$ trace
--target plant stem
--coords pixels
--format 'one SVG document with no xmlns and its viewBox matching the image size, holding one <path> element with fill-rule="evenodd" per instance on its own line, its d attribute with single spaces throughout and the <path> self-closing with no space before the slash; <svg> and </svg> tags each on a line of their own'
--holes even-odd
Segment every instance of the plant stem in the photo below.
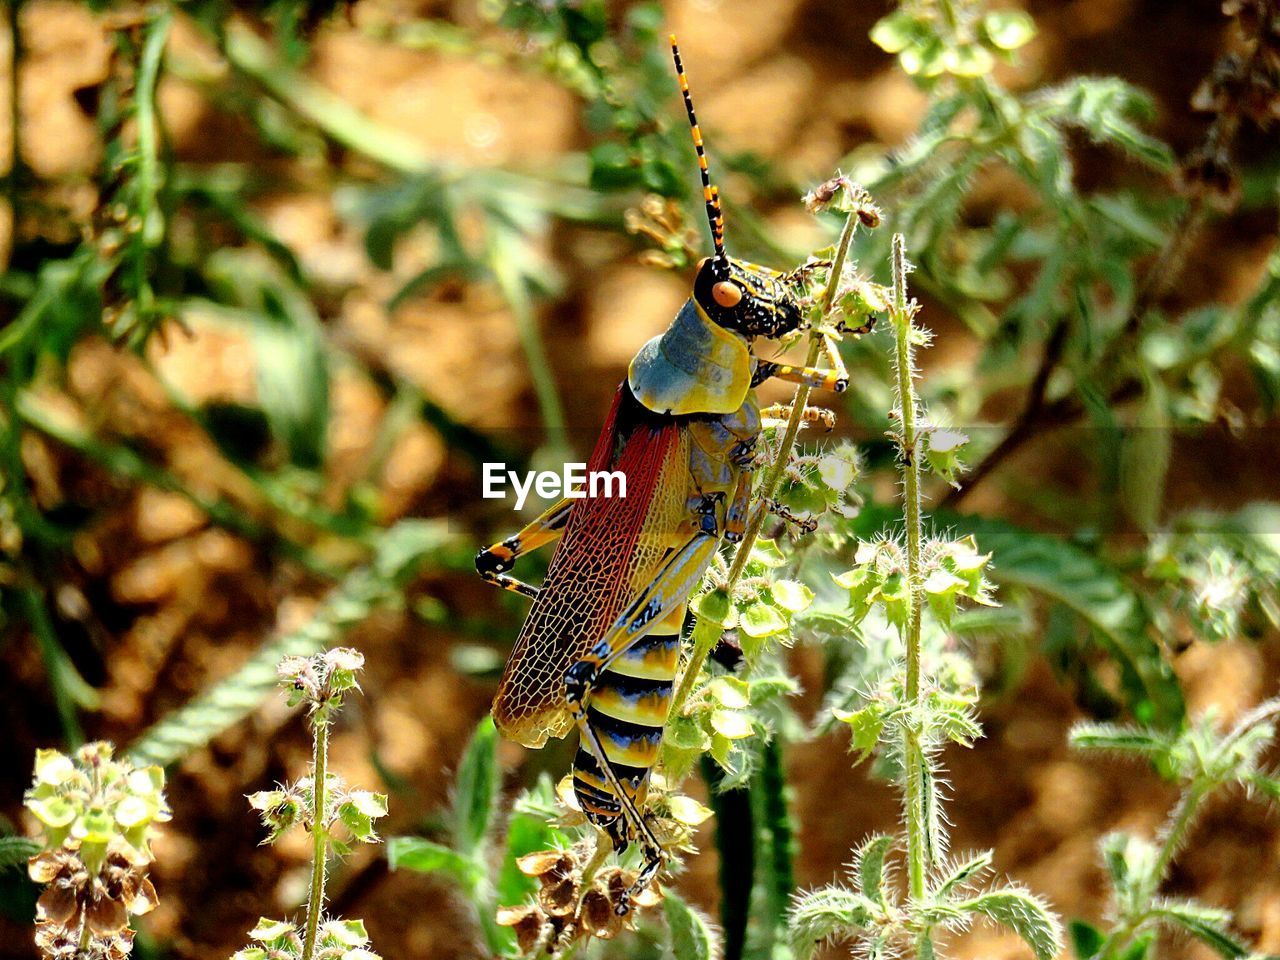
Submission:
<svg viewBox="0 0 1280 960">
<path fill-rule="evenodd" d="M 135 239 L 138 249 L 133 261 L 134 282 L 141 302 L 136 306 L 143 323 L 142 334 L 148 333 L 154 305 L 154 295 L 148 275 L 150 265 L 144 253 L 160 240 L 153 235 L 152 223 L 157 214 L 157 194 L 159 182 L 158 129 L 156 110 L 156 93 L 163 56 L 172 21 L 172 14 L 165 10 L 148 25 L 137 73 L 136 103 L 137 107 L 137 158 L 136 199 L 139 224 Z"/>
<path fill-rule="evenodd" d="M 1167 874 L 1174 857 L 1184 842 L 1186 834 L 1193 822 L 1203 799 L 1210 792 L 1211 786 L 1195 780 L 1184 791 L 1170 816 L 1162 833 L 1163 840 L 1152 873 L 1154 888 L 1150 893 L 1153 898 L 1168 875 Z"/>
<path fill-rule="evenodd" d="M 280 62 L 269 46 L 246 28 L 229 23 L 222 49 L 229 63 L 238 71 L 262 86 L 268 93 L 337 142 L 397 172 L 407 175 L 430 174 L 435 168 L 419 145 L 404 134 L 374 122 L 341 98 Z"/>
<path fill-rule="evenodd" d="M 317 717 L 314 726 L 314 745 L 311 826 L 314 844 L 312 870 L 305 937 L 302 960 L 313 960 L 321 911 L 323 906 L 326 878 L 328 828 L 326 814 L 327 760 L 328 720 Z"/>
<path fill-rule="evenodd" d="M 781 442 L 759 492 L 759 498 L 767 501 L 775 495 L 803 421 L 803 414 L 811 388 L 802 383 L 796 390 L 792 403 L 791 413 Z M 848 214 L 840 236 L 821 301 L 821 317 L 824 322 L 831 312 L 851 242 L 858 220 L 858 213 L 855 209 Z M 727 579 L 726 590 L 731 593 L 750 556 L 751 550 L 764 522 L 765 511 L 760 509 L 753 515 L 735 554 Z M 822 347 L 821 337 L 815 334 L 811 338 L 805 366 L 812 367 L 818 361 Z"/>
<path fill-rule="evenodd" d="M 1123 917 L 1122 921 L 1108 937 L 1096 956 L 1114 958 L 1126 956 L 1133 939 L 1150 915 L 1151 906 L 1166 878 L 1174 857 L 1180 848 L 1203 800 L 1212 789 L 1212 784 L 1198 780 L 1190 783 L 1184 791 L 1161 832 L 1162 840 L 1150 877 L 1151 887 L 1134 900 L 1142 905 L 1137 913 Z"/>
<path fill-rule="evenodd" d="M 921 571 L 922 525 L 916 400 L 913 381 L 912 307 L 907 301 L 906 284 L 907 265 L 904 236 L 895 233 L 892 244 L 893 302 L 890 309 L 895 335 L 894 365 L 897 378 L 900 453 L 902 462 L 904 513 L 907 553 L 908 620 L 904 634 L 906 649 L 906 697 L 912 704 L 919 699 L 922 596 Z M 909 883 L 911 898 L 921 900 L 925 893 L 925 876 L 931 857 L 927 847 L 923 789 L 924 761 L 917 731 L 909 724 L 904 726 L 905 790 Z"/>
<path fill-rule="evenodd" d="M 695 622 L 692 633 L 692 650 L 668 712 L 669 717 L 679 716 L 707 657 L 720 637 L 721 630 L 719 624 L 699 619 Z"/>
</svg>

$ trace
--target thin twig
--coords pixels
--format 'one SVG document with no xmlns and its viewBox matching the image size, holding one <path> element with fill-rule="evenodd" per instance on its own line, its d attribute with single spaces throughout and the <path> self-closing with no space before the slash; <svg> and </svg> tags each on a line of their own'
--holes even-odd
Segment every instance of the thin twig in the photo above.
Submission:
<svg viewBox="0 0 1280 960">
<path fill-rule="evenodd" d="M 807 384 L 801 384 L 796 389 L 788 422 L 772 464 L 761 485 L 759 496 L 763 502 L 774 497 L 789 462 L 790 454 L 803 422 L 804 411 L 811 389 Z M 848 214 L 840 236 L 822 297 L 819 326 L 827 320 L 832 310 L 854 232 L 859 221 L 859 213 L 856 208 Z M 758 509 L 752 517 L 737 549 L 727 577 L 726 590 L 731 593 L 744 569 L 764 521 L 766 510 Z M 811 368 L 818 362 L 822 348 L 822 338 L 815 332 L 811 339 L 805 365 Z"/>
</svg>

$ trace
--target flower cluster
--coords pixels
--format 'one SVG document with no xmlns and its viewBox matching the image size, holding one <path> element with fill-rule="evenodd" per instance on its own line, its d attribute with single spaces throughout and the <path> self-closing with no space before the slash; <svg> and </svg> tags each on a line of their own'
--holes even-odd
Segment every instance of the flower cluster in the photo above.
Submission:
<svg viewBox="0 0 1280 960">
<path fill-rule="evenodd" d="M 385 795 L 363 790 L 349 788 L 340 777 L 328 773 L 323 794 L 325 808 L 322 818 L 330 837 L 330 847 L 341 856 L 350 852 L 348 844 L 332 836 L 333 828 L 340 822 L 357 842 L 377 843 L 379 839 L 373 822 L 387 814 L 387 799 Z M 248 796 L 250 806 L 259 811 L 264 826 L 270 831 L 265 843 L 272 843 L 295 824 L 310 825 L 309 817 L 315 803 L 313 777 L 304 777 L 294 783 L 283 785 L 274 790 L 257 792 Z"/>
<path fill-rule="evenodd" d="M 518 859 L 517 864 L 522 873 L 538 880 L 540 886 L 533 903 L 512 907 L 499 907 L 496 917 L 498 924 L 513 928 L 522 954 L 531 957 L 545 952 L 555 956 L 575 943 L 592 938 L 611 940 L 624 929 L 634 929 L 638 911 L 658 905 L 663 899 L 662 891 L 652 884 L 631 898 L 627 892 L 637 877 L 634 872 L 613 866 L 591 873 L 590 863 L 573 850 L 552 850 L 533 852 Z"/>
<path fill-rule="evenodd" d="M 856 621 L 862 620 L 876 603 L 881 604 L 886 620 L 898 627 L 905 625 L 909 614 L 910 600 L 906 555 L 902 545 L 892 538 L 860 543 L 856 555 L 854 568 L 834 577 L 836 583 L 849 591 L 851 608 Z M 931 610 L 944 627 L 950 625 L 955 613 L 958 600 L 962 598 L 981 605 L 993 605 L 990 585 L 984 574 L 990 555 L 979 552 L 972 536 L 953 541 L 937 540 L 926 544 L 922 559 L 922 590 Z"/>
<path fill-rule="evenodd" d="M 364 665 L 364 656 L 354 649 L 338 647 L 309 657 L 296 656 L 286 657 L 278 664 L 277 671 L 281 684 L 290 690 L 289 706 L 306 703 L 315 723 L 324 723 L 342 707 L 344 693 L 360 689 L 355 675 Z"/>
<path fill-rule="evenodd" d="M 379 960 L 371 948 L 362 920 L 324 917 L 326 866 L 329 855 L 347 856 L 353 842 L 379 842 L 373 822 L 387 814 L 387 796 L 347 787 L 341 778 L 328 772 L 328 742 L 330 726 L 348 691 L 360 689 L 355 676 L 365 663 L 362 653 L 350 648 L 336 648 L 306 657 L 297 656 L 281 659 L 277 669 L 281 685 L 289 691 L 289 705 L 307 704 L 315 747 L 310 775 L 268 791 L 259 791 L 247 797 L 252 807 L 258 811 L 269 834 L 264 842 L 273 843 L 292 826 L 303 826 L 313 839 L 312 879 L 305 921 L 299 926 L 293 922 L 262 918 L 249 935 L 256 944 L 240 949 L 231 960 Z M 346 840 L 334 834 L 339 823 L 346 830 Z"/>
<path fill-rule="evenodd" d="M 284 960 L 303 957 L 305 940 L 296 927 L 290 922 L 262 918 L 249 935 L 255 941 L 255 945 L 243 948 L 233 955 L 232 960 Z M 379 955 L 368 948 L 369 938 L 362 920 L 329 920 L 319 924 L 314 956 L 332 960 L 379 960 Z"/>
<path fill-rule="evenodd" d="M 134 932 L 128 927 L 129 916 L 145 914 L 155 908 L 158 897 L 146 871 L 153 858 L 149 842 L 153 825 L 171 819 L 163 793 L 164 777 L 160 767 L 136 768 L 127 761 L 113 759 L 113 747 L 106 741 L 87 744 L 69 756 L 54 750 L 37 751 L 33 786 L 25 793 L 25 807 L 41 823 L 46 848 L 28 862 L 30 879 L 46 887 L 38 899 L 36 943 L 44 956 L 53 958 L 78 956 L 116 960 L 131 953 Z"/>
<path fill-rule="evenodd" d="M 900 8 L 877 22 L 870 33 L 871 40 L 885 52 L 897 55 L 902 70 L 909 75 L 925 80 L 946 75 L 958 77 L 979 77 L 988 74 L 1000 59 L 1011 63 L 1014 52 L 1035 38 L 1036 29 L 1033 19 L 1022 10 L 982 10 L 979 5 L 966 3 L 939 4 L 924 0 L 902 3 Z"/>
</svg>

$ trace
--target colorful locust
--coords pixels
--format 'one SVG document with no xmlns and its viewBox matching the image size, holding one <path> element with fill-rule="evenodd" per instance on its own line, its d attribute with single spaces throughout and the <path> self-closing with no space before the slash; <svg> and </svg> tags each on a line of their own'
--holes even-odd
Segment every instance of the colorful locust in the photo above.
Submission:
<svg viewBox="0 0 1280 960">
<path fill-rule="evenodd" d="M 626 498 L 563 499 L 514 536 L 479 552 L 475 564 L 483 578 L 534 600 L 508 661 L 491 710 L 497 726 L 509 738 L 533 748 L 576 727 L 580 737 L 571 780 L 578 802 L 589 820 L 604 830 L 619 853 L 636 840 L 645 861 L 619 912 L 653 879 L 663 863 L 663 850 L 643 812 L 678 669 L 680 634 L 688 605 L 721 541 L 740 542 L 753 510 L 780 509 L 751 497 L 762 416 L 752 388 L 771 377 L 840 392 L 848 382 L 834 341 L 823 337 L 829 371 L 762 361 L 750 352 L 754 337 L 779 338 L 803 324 L 790 276 L 727 255 L 718 192 L 711 182 L 702 139 L 675 37 L 671 37 L 672 51 L 698 159 L 715 254 L 699 264 L 691 295 L 666 332 L 646 343 L 632 361 L 592 454 L 588 469 L 620 471 L 626 476 Z M 537 588 L 508 575 L 518 556 L 558 540 L 545 580 Z"/>
</svg>

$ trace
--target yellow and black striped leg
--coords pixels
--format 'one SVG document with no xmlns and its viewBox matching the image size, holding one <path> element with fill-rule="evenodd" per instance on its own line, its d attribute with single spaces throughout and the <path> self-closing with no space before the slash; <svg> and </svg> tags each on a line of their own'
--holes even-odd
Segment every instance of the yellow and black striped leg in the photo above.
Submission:
<svg viewBox="0 0 1280 960">
<path fill-rule="evenodd" d="M 767 377 L 773 377 L 794 383 L 805 384 L 815 389 L 821 389 L 839 393 L 843 392 L 848 387 L 848 375 L 835 342 L 829 334 L 822 334 L 822 352 L 830 369 L 824 370 L 814 368 L 767 362 L 761 363 L 758 376 L 762 373 Z"/>
<path fill-rule="evenodd" d="M 806 405 L 802 413 L 802 422 L 807 424 L 821 423 L 826 431 L 831 431 L 834 427 L 836 421 L 835 414 L 826 408 Z M 775 404 L 761 410 L 761 417 L 766 419 L 785 420 L 789 419 L 793 410 L 793 406 L 788 404 Z"/>
<path fill-rule="evenodd" d="M 572 502 L 571 498 L 564 498 L 550 508 L 512 537 L 483 549 L 477 555 L 475 561 L 477 571 L 483 579 L 510 591 L 532 598 L 537 596 L 539 588 L 524 582 L 507 574 L 518 557 L 541 547 L 558 539 L 563 533 Z"/>
</svg>

